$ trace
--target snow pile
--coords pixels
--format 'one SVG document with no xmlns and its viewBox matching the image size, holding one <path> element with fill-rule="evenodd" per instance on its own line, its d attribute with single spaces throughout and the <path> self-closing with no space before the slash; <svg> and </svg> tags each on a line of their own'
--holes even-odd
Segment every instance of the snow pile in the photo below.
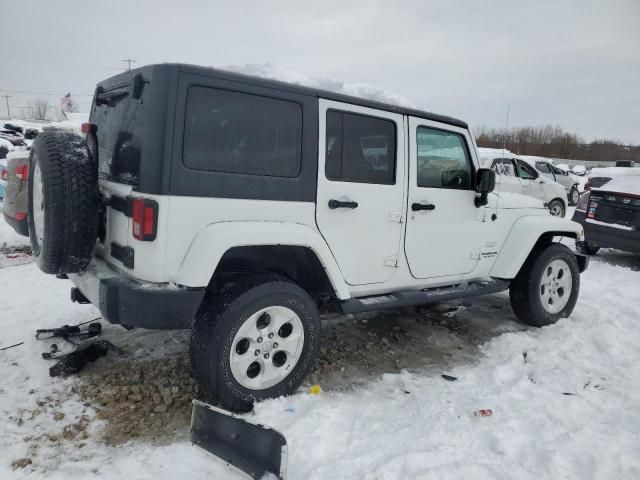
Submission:
<svg viewBox="0 0 640 480">
<path fill-rule="evenodd" d="M 25 247 L 29 245 L 29 238 L 20 235 L 16 233 L 10 225 L 6 223 L 2 214 L 1 213 L 1 207 L 0 209 L 0 251 L 10 248 L 15 247 Z"/>
<path fill-rule="evenodd" d="M 613 178 L 599 188 L 594 188 L 591 190 L 596 191 L 600 190 L 608 192 L 632 194 L 640 196 L 640 169 L 635 169 L 639 171 L 635 175 L 629 174 L 616 177 Z"/>
<path fill-rule="evenodd" d="M 607 177 L 612 178 L 624 176 L 636 176 L 640 175 L 640 168 L 636 167 L 604 167 L 602 168 L 593 168 L 589 175 L 592 177 Z"/>
<path fill-rule="evenodd" d="M 7 123 L 21 127 L 25 130 L 29 128 L 41 131 L 48 128 L 56 128 L 79 134 L 81 134 L 81 125 L 89 120 L 89 113 L 67 113 L 68 120 L 49 122 L 47 121 L 39 122 L 16 119 L 5 120 L 2 124 Z"/>
<path fill-rule="evenodd" d="M 239 73 L 261 77 L 334 92 L 359 97 L 384 103 L 408 107 L 413 107 L 410 101 L 404 97 L 389 91 L 370 85 L 362 83 L 346 83 L 342 81 L 334 79 L 321 77 L 311 77 L 304 74 L 283 68 L 269 63 L 261 64 L 232 65 L 223 67 L 223 69 Z"/>
</svg>

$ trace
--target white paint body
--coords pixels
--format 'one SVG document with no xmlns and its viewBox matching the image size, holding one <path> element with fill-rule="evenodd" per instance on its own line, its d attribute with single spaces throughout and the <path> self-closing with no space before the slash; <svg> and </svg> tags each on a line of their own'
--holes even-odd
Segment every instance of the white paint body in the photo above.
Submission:
<svg viewBox="0 0 640 480">
<path fill-rule="evenodd" d="M 256 245 L 287 245 L 308 247 L 321 262 L 339 300 L 402 290 L 443 286 L 490 277 L 509 279 L 515 276 L 540 235 L 547 231 L 562 232 L 582 238 L 582 227 L 576 222 L 552 217 L 542 203 L 522 194 L 525 188 L 512 189 L 503 184 L 490 194 L 486 206 L 478 208 L 474 206 L 475 191 L 440 188 L 418 188 L 416 177 L 416 127 L 424 126 L 455 132 L 465 137 L 474 169 L 480 168 L 475 144 L 468 130 L 433 121 L 321 99 L 319 106 L 319 142 L 317 203 L 153 195 L 142 195 L 158 202 L 157 238 L 153 241 L 139 241 L 133 238 L 130 218 L 111 208 L 107 208 L 107 238 L 95 253 L 119 273 L 141 282 L 199 287 L 207 286 L 222 256 L 232 247 Z M 328 108 L 371 115 L 395 121 L 397 134 L 397 166 L 395 185 L 385 185 L 330 181 L 325 176 L 325 113 Z M 135 249 L 135 267 L 129 270 L 109 255 L 111 241 Z M 101 180 L 100 187 L 104 195 L 140 196 L 128 186 Z M 357 209 L 328 209 L 329 199 L 358 201 Z M 435 210 L 412 212 L 410 205 L 427 201 L 437 206 Z"/>
</svg>

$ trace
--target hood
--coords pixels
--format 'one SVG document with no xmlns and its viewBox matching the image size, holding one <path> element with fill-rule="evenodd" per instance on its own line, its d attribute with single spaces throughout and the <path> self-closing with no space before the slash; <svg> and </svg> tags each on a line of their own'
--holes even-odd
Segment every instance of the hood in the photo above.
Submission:
<svg viewBox="0 0 640 480">
<path fill-rule="evenodd" d="M 495 208 L 497 202 L 500 209 L 546 209 L 542 201 L 534 197 L 518 193 L 506 192 L 499 192 L 496 190 L 489 195 L 488 200 L 489 200 L 488 207 Z"/>
</svg>

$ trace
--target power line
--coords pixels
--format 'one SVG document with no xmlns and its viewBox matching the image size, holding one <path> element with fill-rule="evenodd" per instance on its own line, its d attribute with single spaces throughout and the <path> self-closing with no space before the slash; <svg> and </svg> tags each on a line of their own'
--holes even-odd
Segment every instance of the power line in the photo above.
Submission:
<svg viewBox="0 0 640 480">
<path fill-rule="evenodd" d="M 17 94 L 39 95 L 48 96 L 63 96 L 67 94 L 65 93 L 52 93 L 44 92 L 26 91 L 10 90 L 4 89 L 0 89 L 0 91 Z M 93 97 L 94 94 L 73 94 L 73 96 L 84 96 Z"/>
<path fill-rule="evenodd" d="M 3 58 L 28 62 L 35 63 L 51 65 L 68 67 L 75 68 L 96 69 L 109 70 L 117 70 L 121 72 L 122 68 L 114 67 L 96 66 L 75 64 L 62 63 L 39 60 L 13 56 L 4 55 L 0 55 L 0 58 Z"/>
</svg>

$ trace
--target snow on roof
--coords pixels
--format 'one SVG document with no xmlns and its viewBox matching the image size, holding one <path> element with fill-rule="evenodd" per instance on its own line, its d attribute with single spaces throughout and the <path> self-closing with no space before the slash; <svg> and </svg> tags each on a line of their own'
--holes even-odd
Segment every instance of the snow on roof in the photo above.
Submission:
<svg viewBox="0 0 640 480">
<path fill-rule="evenodd" d="M 296 71 L 285 69 L 279 66 L 268 63 L 260 64 L 230 65 L 222 68 L 233 72 L 286 82 L 303 86 L 362 98 L 388 104 L 412 108 L 416 108 L 409 100 L 402 96 L 390 91 L 364 83 L 348 83 L 335 79 L 320 77 L 311 77 Z"/>
<path fill-rule="evenodd" d="M 630 175 L 635 176 L 640 175 L 640 167 L 596 167 L 591 170 L 590 175 L 592 177 L 606 177 L 613 178 Z"/>
<path fill-rule="evenodd" d="M 617 193 L 625 193 L 640 196 L 640 171 L 636 175 L 624 175 L 614 178 L 607 182 L 599 188 L 592 188 L 593 191 L 603 191 Z"/>
</svg>

